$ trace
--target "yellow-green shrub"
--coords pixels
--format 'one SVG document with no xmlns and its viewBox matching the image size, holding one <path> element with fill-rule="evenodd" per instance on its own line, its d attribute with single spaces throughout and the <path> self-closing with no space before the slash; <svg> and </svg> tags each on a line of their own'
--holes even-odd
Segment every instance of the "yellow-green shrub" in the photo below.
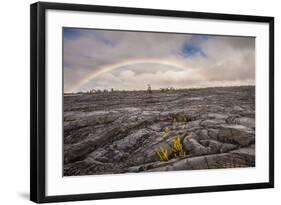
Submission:
<svg viewBox="0 0 281 205">
<path fill-rule="evenodd" d="M 163 130 L 165 134 L 168 134 L 169 133 L 171 129 L 169 127 L 165 127 Z"/>
<path fill-rule="evenodd" d="M 156 153 L 158 156 L 161 162 L 162 161 L 168 161 L 169 159 L 168 150 L 166 149 L 160 148 L 160 150 L 158 151 L 156 151 Z"/>
<path fill-rule="evenodd" d="M 183 145 L 181 141 L 180 137 L 176 137 L 172 142 L 172 149 L 175 157 L 180 156 L 185 156 L 186 154 L 185 149 L 184 151 Z"/>
</svg>

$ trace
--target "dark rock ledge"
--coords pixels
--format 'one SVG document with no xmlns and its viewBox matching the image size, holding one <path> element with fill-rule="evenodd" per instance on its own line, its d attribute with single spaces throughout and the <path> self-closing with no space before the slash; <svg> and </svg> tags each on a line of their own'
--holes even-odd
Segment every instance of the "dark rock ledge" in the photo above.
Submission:
<svg viewBox="0 0 281 205">
<path fill-rule="evenodd" d="M 135 172 L 186 170 L 228 168 L 255 167 L 255 87 L 246 86 L 244 87 L 210 88 L 202 89 L 178 90 L 167 92 L 154 91 L 150 94 L 144 91 L 126 92 L 114 92 L 64 96 L 64 176 L 75 175 L 104 174 Z M 156 153 L 160 148 L 167 151 L 168 161 L 162 161 Z M 184 154 L 175 153 L 173 146 L 178 137 Z"/>
</svg>

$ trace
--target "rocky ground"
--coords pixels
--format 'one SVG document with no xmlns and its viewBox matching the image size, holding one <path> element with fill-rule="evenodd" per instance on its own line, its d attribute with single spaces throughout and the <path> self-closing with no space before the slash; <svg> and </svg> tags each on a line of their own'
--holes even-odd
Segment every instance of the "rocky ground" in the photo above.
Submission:
<svg viewBox="0 0 281 205">
<path fill-rule="evenodd" d="M 64 176 L 134 172 L 178 170 L 189 170 L 223 168 L 250 167 L 255 166 L 255 86 L 250 86 L 237 87 L 213 88 L 179 90 L 162 92 L 157 90 L 150 93 L 146 91 L 115 92 L 69 95 L 64 95 Z"/>
</svg>

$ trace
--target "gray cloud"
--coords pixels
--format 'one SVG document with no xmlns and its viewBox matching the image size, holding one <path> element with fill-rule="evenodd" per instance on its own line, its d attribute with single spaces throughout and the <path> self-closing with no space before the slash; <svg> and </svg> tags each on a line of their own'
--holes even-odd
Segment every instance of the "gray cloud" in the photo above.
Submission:
<svg viewBox="0 0 281 205">
<path fill-rule="evenodd" d="M 81 30 L 74 32 L 65 31 L 64 40 L 64 86 L 65 92 L 69 92 L 94 88 L 99 89 L 108 89 L 113 88 L 125 90 L 134 89 L 146 89 L 146 84 L 151 84 L 153 89 L 171 86 L 179 88 L 238 85 L 255 84 L 255 39 L 251 37 L 206 36 L 186 34 L 176 34 L 137 32 L 111 31 L 97 30 Z M 80 82 L 92 74 L 101 70 L 110 65 L 120 62 L 133 60 L 131 59 L 157 59 L 155 63 L 149 62 L 120 66 L 115 69 L 101 74 L 81 85 L 74 87 Z M 164 65 L 156 62 L 161 60 L 172 62 L 180 66 Z"/>
</svg>

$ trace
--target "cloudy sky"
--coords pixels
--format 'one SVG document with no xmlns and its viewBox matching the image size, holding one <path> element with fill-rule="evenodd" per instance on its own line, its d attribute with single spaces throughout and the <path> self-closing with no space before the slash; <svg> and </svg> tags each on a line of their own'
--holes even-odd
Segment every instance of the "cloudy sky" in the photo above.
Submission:
<svg viewBox="0 0 281 205">
<path fill-rule="evenodd" d="M 241 85 L 253 85 L 255 82 L 255 39 L 252 37 L 238 37 L 206 35 L 139 32 L 100 30 L 68 28 L 64 28 L 63 32 L 64 50 L 63 54 L 64 64 L 64 91 L 69 92 L 86 91 L 92 89 L 110 89 L 112 88 L 122 90 L 143 90 L 147 89 L 147 84 L 151 85 L 153 90 L 167 87 L 184 88 L 224 86 Z"/>
</svg>

